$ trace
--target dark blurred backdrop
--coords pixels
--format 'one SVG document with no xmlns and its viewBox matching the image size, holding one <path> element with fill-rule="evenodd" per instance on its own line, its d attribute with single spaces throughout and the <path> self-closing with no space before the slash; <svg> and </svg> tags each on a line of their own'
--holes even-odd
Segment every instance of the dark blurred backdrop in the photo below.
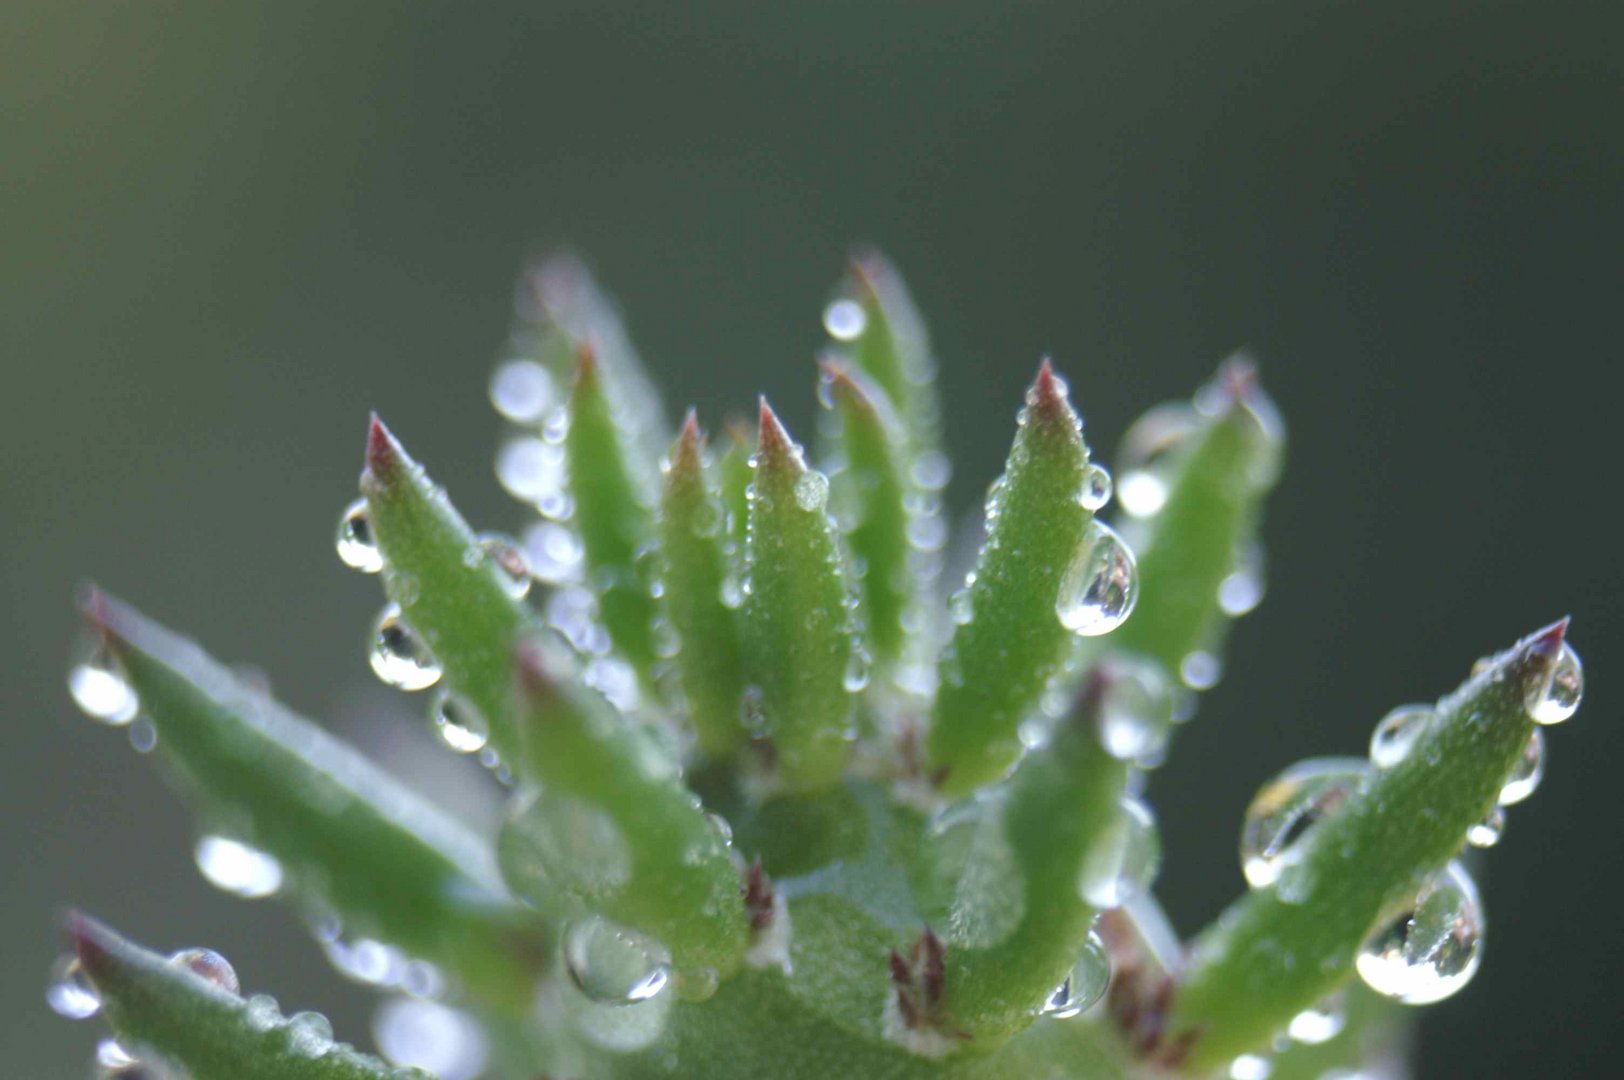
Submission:
<svg viewBox="0 0 1624 1080">
<path fill-rule="evenodd" d="M 1387 706 L 1450 689 L 1476 657 L 1567 611 L 1592 684 L 1578 719 L 1551 734 L 1549 773 L 1483 871 L 1490 932 L 1484 971 L 1466 992 L 1425 1014 L 1422 1075 L 1581 1075 L 1616 1069 L 1620 991 L 1619 691 L 1624 671 L 1614 487 L 1623 123 L 1617 6 L 1605 3 L 748 3 L 102 3 L 14 0 L 0 8 L 0 568 L 3 750 L 0 754 L 0 1035 L 8 1077 L 79 1077 L 95 1032 L 48 1015 L 41 996 L 59 904 L 81 904 L 152 944 L 218 946 L 255 987 L 331 1013 L 344 1035 L 365 1040 L 363 999 L 327 971 L 285 909 L 215 896 L 190 867 L 189 821 L 122 738 L 77 717 L 63 689 L 74 582 L 89 575 L 225 655 L 262 664 L 284 696 L 410 770 L 421 767 L 419 706 L 372 685 L 361 652 L 377 589 L 333 557 L 331 524 L 354 488 L 367 409 L 376 407 L 482 525 L 514 527 L 523 519 L 490 473 L 497 426 L 483 395 L 522 260 L 557 241 L 584 251 L 621 301 L 674 406 L 693 401 L 711 421 L 765 389 L 799 431 L 810 428 L 818 311 L 851 240 L 875 240 L 895 256 L 933 324 L 962 510 L 997 471 L 1021 391 L 1041 352 L 1056 357 L 1106 458 L 1133 414 L 1189 389 L 1231 348 L 1251 346 L 1292 427 L 1290 470 L 1269 513 L 1270 599 L 1235 633 L 1227 678 L 1152 784 L 1167 836 L 1162 890 L 1182 928 L 1194 929 L 1240 889 L 1234 828 L 1256 784 L 1296 757 L 1361 748 Z"/>
</svg>

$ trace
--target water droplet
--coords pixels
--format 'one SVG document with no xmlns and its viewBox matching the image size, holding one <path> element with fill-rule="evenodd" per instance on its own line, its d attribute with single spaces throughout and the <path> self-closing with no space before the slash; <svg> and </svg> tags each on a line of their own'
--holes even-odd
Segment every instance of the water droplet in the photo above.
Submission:
<svg viewBox="0 0 1624 1080">
<path fill-rule="evenodd" d="M 331 1024 L 323 1014 L 306 1011 L 294 1014 L 287 1020 L 286 1031 L 288 1050 L 296 1056 L 313 1059 L 322 1057 L 333 1048 Z"/>
<path fill-rule="evenodd" d="M 1272 1074 L 1273 1064 L 1268 1057 L 1258 1054 L 1243 1054 L 1232 1060 L 1228 1075 L 1231 1080 L 1266 1080 Z"/>
<path fill-rule="evenodd" d="M 1377 993 L 1406 1004 L 1427 1004 L 1447 998 L 1468 983 L 1480 964 L 1482 933 L 1481 907 L 1475 885 L 1459 863 L 1452 863 L 1423 890 L 1412 907 L 1380 927 L 1362 944 L 1355 967 L 1362 980 Z"/>
<path fill-rule="evenodd" d="M 1091 512 L 1097 512 L 1107 505 L 1113 495 L 1113 480 L 1109 471 L 1102 466 L 1091 463 L 1086 469 L 1077 498 L 1079 505 Z"/>
<path fill-rule="evenodd" d="M 1564 642 L 1556 661 L 1544 676 L 1529 678 L 1525 687 L 1525 704 L 1530 718 L 1542 725 L 1559 723 L 1571 717 L 1579 706 L 1583 695 L 1584 683 L 1581 660 L 1570 645 Z"/>
<path fill-rule="evenodd" d="M 954 592 L 949 599 L 949 610 L 952 621 L 959 626 L 969 623 L 973 617 L 973 600 L 971 589 L 967 586 Z"/>
<path fill-rule="evenodd" d="M 1339 806 L 1357 788 L 1369 766 L 1359 758 L 1312 758 L 1289 767 L 1262 787 L 1247 809 L 1241 837 L 1240 856 L 1244 876 L 1252 888 L 1263 888 L 1273 884 L 1300 856 L 1300 844 L 1312 828 Z"/>
<path fill-rule="evenodd" d="M 468 697 L 449 690 L 442 690 L 436 694 L 431 714 L 433 722 L 442 741 L 452 750 L 462 754 L 475 753 L 483 749 L 489 740 L 489 725 L 482 711 Z"/>
<path fill-rule="evenodd" d="M 78 707 L 90 718 L 110 726 L 120 727 L 132 723 L 139 713 L 139 699 L 120 661 L 104 645 L 97 645 L 88 656 L 71 669 L 68 679 L 70 693 Z"/>
<path fill-rule="evenodd" d="M 497 567 L 508 594 L 515 599 L 523 599 L 528 593 L 531 586 L 532 574 L 526 549 L 511 537 L 504 534 L 486 532 L 479 535 L 478 540 L 480 549 Z"/>
<path fill-rule="evenodd" d="M 1543 776 L 1545 749 L 1543 733 L 1537 729 L 1532 732 L 1529 740 L 1500 793 L 1498 801 L 1501 806 L 1509 806 L 1521 802 L 1531 796 L 1537 788 Z"/>
<path fill-rule="evenodd" d="M 367 574 L 377 573 L 383 569 L 385 561 L 382 553 L 377 544 L 370 521 L 367 501 L 363 498 L 358 498 L 345 509 L 337 526 L 336 549 L 339 558 L 346 566 Z"/>
<path fill-rule="evenodd" d="M 867 316 L 861 304 L 849 298 L 841 298 L 833 301 L 825 309 L 823 315 L 823 324 L 828 334 L 837 341 L 848 342 L 854 341 L 862 335 L 867 325 Z"/>
<path fill-rule="evenodd" d="M 240 983 L 234 968 L 224 956 L 217 952 L 204 948 L 191 948 L 177 951 L 170 955 L 169 960 L 172 964 L 189 970 L 206 981 L 234 995 L 240 994 Z"/>
<path fill-rule="evenodd" d="M 373 644 L 369 659 L 378 678 L 386 684 L 408 692 L 426 689 L 439 680 L 443 671 L 438 662 L 416 633 L 404 620 L 399 606 L 391 603 L 381 612 L 373 631 Z"/>
<path fill-rule="evenodd" d="M 545 439 L 529 435 L 510 438 L 499 450 L 496 460 L 496 472 L 500 483 L 515 498 L 534 504 L 545 516 L 556 519 L 567 516 L 566 474 L 565 455 L 562 447 Z"/>
<path fill-rule="evenodd" d="M 117 1041 L 111 1038 L 104 1038 L 98 1042 L 95 1055 L 97 1064 L 106 1069 L 120 1071 L 139 1065 L 139 1060 Z"/>
<path fill-rule="evenodd" d="M 531 360 L 517 359 L 503 363 L 494 371 L 489 388 L 490 399 L 497 412 L 509 421 L 519 424 L 533 424 L 541 420 L 556 399 L 556 387 L 551 374 L 541 365 Z"/>
<path fill-rule="evenodd" d="M 1123 798 L 1116 819 L 1086 859 L 1079 880 L 1079 892 L 1084 902 L 1104 911 L 1119 906 L 1147 889 L 1159 868 L 1161 853 L 1160 839 L 1152 816 L 1144 804 L 1133 798 Z"/>
<path fill-rule="evenodd" d="M 910 471 L 910 476 L 915 486 L 926 491 L 937 491 L 945 487 L 951 477 L 951 464 L 947 456 L 939 451 L 932 451 L 920 455 L 915 461 Z"/>
<path fill-rule="evenodd" d="M 1055 608 L 1062 625 L 1079 636 L 1089 637 L 1107 634 L 1123 623 L 1131 613 L 1137 600 L 1138 582 L 1133 553 L 1114 531 L 1097 519 L 1090 522 L 1081 545 L 1061 581 Z"/>
<path fill-rule="evenodd" d="M 74 956 L 62 956 L 53 964 L 45 997 L 50 1008 L 59 1015 L 72 1020 L 88 1019 L 98 1013 L 102 1004 L 99 992 Z"/>
<path fill-rule="evenodd" d="M 1503 809 L 1497 805 L 1483 819 L 1469 828 L 1466 837 L 1469 844 L 1478 848 L 1489 848 L 1498 843 L 1504 831 L 1506 816 Z"/>
<path fill-rule="evenodd" d="M 1109 955 L 1099 935 L 1091 930 L 1068 977 L 1051 995 L 1042 1007 L 1041 1014 L 1056 1019 L 1067 1019 L 1085 1012 L 1103 997 L 1111 977 L 1111 965 Z"/>
<path fill-rule="evenodd" d="M 843 674 L 843 687 L 849 693 L 858 693 L 866 688 L 870 680 L 871 662 L 867 651 L 858 645 L 851 649 Z"/>
<path fill-rule="evenodd" d="M 1124 761 L 1134 761 L 1154 752 L 1164 742 L 1173 719 L 1173 693 L 1159 666 L 1149 661 L 1133 657 L 1114 655 L 1102 661 L 1104 691 L 1099 701 L 1096 723 L 1101 743 L 1112 756 Z"/>
<path fill-rule="evenodd" d="M 133 749 L 139 753 L 149 753 L 156 747 L 158 740 L 158 734 L 156 726 L 151 720 L 144 717 L 140 717 L 128 727 L 128 738 Z"/>
<path fill-rule="evenodd" d="M 1181 681 L 1192 690 L 1203 691 L 1214 687 L 1222 676 L 1222 663 L 1214 653 L 1204 650 L 1195 650 L 1185 656 L 1180 663 L 1179 674 Z"/>
<path fill-rule="evenodd" d="M 380 1054 L 391 1063 L 425 1069 L 441 1080 L 472 1080 L 484 1071 L 489 1057 L 489 1047 L 483 1028 L 467 1014 L 442 1004 L 400 996 L 383 1002 L 374 1014 L 373 1035 Z"/>
<path fill-rule="evenodd" d="M 1347 1021 L 1342 993 L 1336 993 L 1297 1014 L 1288 1025 L 1287 1034 L 1292 1041 L 1307 1045 L 1318 1045 L 1328 1041 L 1340 1033 Z"/>
<path fill-rule="evenodd" d="M 1220 610 L 1229 617 L 1240 617 L 1254 610 L 1263 600 L 1265 593 L 1265 581 L 1262 546 L 1254 542 L 1244 546 L 1238 554 L 1235 567 L 1221 580 L 1218 590 L 1217 600 Z"/>
<path fill-rule="evenodd" d="M 1405 759 L 1414 745 L 1431 724 L 1436 715 L 1431 707 L 1422 703 L 1395 707 L 1378 724 L 1372 734 L 1369 752 L 1371 762 L 1378 768 L 1384 769 L 1393 767 Z"/>
<path fill-rule="evenodd" d="M 589 1000 L 602 1004 L 630 1004 L 648 1000 L 659 994 L 669 981 L 670 969 L 651 942 L 630 931 L 594 916 L 573 924 L 566 930 L 563 947 L 565 968 L 572 982 Z"/>
<path fill-rule="evenodd" d="M 244 1014 L 249 1025 L 254 1031 L 265 1032 L 281 1024 L 282 1018 L 277 1001 L 268 994 L 256 994 L 249 997 L 246 1002 Z"/>
<path fill-rule="evenodd" d="M 277 892 L 283 882 L 283 871 L 280 863 L 273 856 L 237 841 L 211 835 L 201 838 L 194 851 L 194 859 L 202 875 L 216 887 L 241 898 L 254 899 L 270 896 Z"/>
<path fill-rule="evenodd" d="M 945 546 L 948 536 L 948 526 L 941 516 L 933 512 L 921 512 L 910 517 L 906 527 L 906 535 L 911 547 L 920 552 L 937 552 Z"/>
<path fill-rule="evenodd" d="M 583 553 L 581 542 L 569 527 L 555 522 L 541 521 L 527 528 L 524 535 L 524 543 L 528 565 L 534 578 L 549 584 L 557 585 L 577 581 L 580 575 Z"/>
<path fill-rule="evenodd" d="M 826 506 L 829 489 L 829 481 L 821 472 L 809 470 L 798 477 L 794 485 L 793 493 L 797 505 L 804 511 L 820 511 Z"/>
<path fill-rule="evenodd" d="M 621 829 L 611 815 L 593 803 L 550 789 L 516 810 L 500 833 L 497 854 L 505 877 L 516 891 L 528 898 L 553 896 L 560 887 L 587 901 L 614 895 L 631 880 L 632 855 Z"/>
<path fill-rule="evenodd" d="M 1180 404 L 1169 404 L 1152 409 L 1135 422 L 1124 436 L 1118 462 L 1120 475 L 1116 495 L 1119 504 L 1129 516 L 1143 518 L 1155 515 L 1164 504 L 1170 492 L 1169 473 L 1172 460 L 1199 423 L 1199 418 L 1190 407 Z"/>
</svg>

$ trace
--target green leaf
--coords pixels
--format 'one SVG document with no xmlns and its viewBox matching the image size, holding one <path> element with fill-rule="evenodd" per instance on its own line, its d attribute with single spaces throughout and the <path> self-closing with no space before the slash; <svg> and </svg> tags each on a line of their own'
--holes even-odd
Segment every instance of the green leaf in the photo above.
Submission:
<svg viewBox="0 0 1624 1080">
<path fill-rule="evenodd" d="M 1097 866 L 1105 855 L 1103 874 L 1115 877 L 1120 851 L 1121 806 L 1128 770 L 1100 747 L 1094 731 L 1105 678 L 1097 675 L 1085 686 L 1071 712 L 1057 726 L 1045 748 L 1028 753 L 1010 781 L 977 797 L 963 826 L 992 830 L 959 868 L 946 919 L 936 923 L 947 928 L 946 1025 L 985 1046 L 1023 1030 L 1069 973 L 1090 931 L 1096 912 L 1081 896 L 1082 881 L 1103 875 Z M 954 832 L 937 829 L 927 843 L 940 847 Z"/>
<path fill-rule="evenodd" d="M 1272 884 L 1243 896 L 1198 939 L 1184 985 L 1175 1001 L 1168 1046 L 1193 1039 L 1187 1063 L 1203 1070 L 1266 1043 L 1296 1015 L 1344 982 L 1352 973 L 1356 953 L 1371 930 L 1402 911 L 1463 846 L 1467 830 L 1487 816 L 1536 732 L 1524 700 L 1530 689 L 1547 684 L 1563 648 L 1566 620 L 1528 637 L 1481 668 L 1462 688 L 1438 702 L 1434 716 L 1399 763 L 1367 773 L 1354 790 L 1295 843 L 1289 868 Z"/>
<path fill-rule="evenodd" d="M 155 1050 L 166 1062 L 181 1065 L 194 1080 L 399 1080 L 429 1077 L 419 1070 L 395 1069 L 320 1034 L 327 1029 L 325 1020 L 311 1013 L 291 1019 L 282 1017 L 271 999 L 259 996 L 246 1000 L 179 964 L 129 942 L 95 920 L 72 913 L 68 923 L 81 966 L 102 998 L 104 1014 L 124 1047 L 143 1057 Z"/>
<path fill-rule="evenodd" d="M 748 490 L 753 477 L 753 470 L 750 463 L 754 452 L 753 436 L 747 423 L 735 417 L 726 424 L 727 447 L 719 463 L 721 494 L 725 511 L 726 544 L 731 571 L 742 585 L 748 528 Z"/>
<path fill-rule="evenodd" d="M 1278 476 L 1284 436 L 1274 407 L 1260 387 L 1252 364 L 1238 359 L 1228 361 L 1198 399 L 1206 410 L 1194 412 L 1194 429 L 1169 469 L 1172 475 L 1148 480 L 1166 484 L 1166 502 L 1133 536 L 1141 591 L 1132 617 L 1105 642 L 1109 648 L 1141 653 L 1158 660 L 1175 679 L 1187 657 L 1202 651 L 1215 655 L 1229 619 L 1219 599 L 1227 577 L 1238 572 L 1245 550 L 1255 542 L 1262 501 Z"/>
<path fill-rule="evenodd" d="M 754 475 L 749 494 L 746 595 L 744 605 L 748 681 L 746 710 L 757 736 L 770 746 L 775 777 L 785 791 L 810 791 L 837 783 L 852 747 L 854 699 L 846 684 L 853 679 L 853 666 L 862 663 L 834 530 L 827 513 L 828 480 L 805 464 L 801 452 L 763 399 Z"/>
<path fill-rule="evenodd" d="M 489 729 L 489 745 L 505 763 L 518 761 L 519 735 L 512 705 L 512 650 L 522 630 L 535 619 L 529 607 L 514 595 L 510 576 L 486 553 L 477 536 L 433 482 L 377 417 L 372 418 L 361 484 L 372 532 L 386 563 L 383 579 L 386 593 L 443 670 L 443 683 L 476 711 Z"/>
<path fill-rule="evenodd" d="M 742 744 L 745 732 L 739 714 L 744 684 L 739 603 L 728 604 L 729 574 L 723 505 L 707 474 L 703 438 L 691 411 L 669 460 L 662 499 L 659 529 L 665 609 L 679 642 L 676 663 L 702 754 L 719 761 L 730 757 Z M 736 592 L 740 586 L 735 577 L 730 587 Z"/>
<path fill-rule="evenodd" d="M 931 770 L 945 792 L 959 796 L 1003 775 L 1021 754 L 1018 726 L 1030 714 L 1066 654 L 1073 637 L 1056 616 L 1056 603 L 1063 577 L 1084 543 L 1093 515 L 1078 500 L 1089 463 L 1080 420 L 1067 399 L 1064 385 L 1045 360 L 1029 392 L 1004 476 L 995 484 L 987 500 L 987 536 L 979 555 L 973 581 L 955 603 L 969 605 L 942 658 L 940 685 L 927 745 Z"/>
<path fill-rule="evenodd" d="M 501 839 L 503 867 L 516 889 L 543 904 L 561 903 L 595 913 L 655 938 L 667 948 L 680 974 L 704 981 L 733 972 L 747 944 L 748 923 L 741 898 L 739 873 L 730 856 L 727 837 L 684 783 L 674 756 L 652 730 L 629 723 L 593 692 L 582 690 L 568 660 L 539 635 L 521 645 L 519 698 L 531 716 L 527 729 L 528 773 L 539 779 L 542 788 L 511 820 Z"/>
<path fill-rule="evenodd" d="M 347 934 L 390 942 L 456 976 L 470 993 L 498 1007 L 523 1008 L 543 961 L 546 936 L 538 919 L 509 897 L 486 843 L 345 744 L 238 679 L 194 644 L 177 637 L 107 595 L 92 590 L 81 602 L 85 615 L 123 669 L 157 735 L 157 754 L 193 803 L 207 832 L 240 841 L 277 859 L 287 891 L 312 916 L 337 913 Z"/>
<path fill-rule="evenodd" d="M 832 501 L 844 511 L 838 516 L 849 520 L 844 541 L 855 561 L 864 568 L 858 585 L 867 643 L 876 664 L 888 667 L 900 660 L 908 640 L 905 616 L 915 596 L 916 583 L 910 561 L 908 493 L 899 424 L 882 392 L 860 376 L 832 363 L 825 363 L 822 375 L 826 401 L 837 419 L 840 467 L 830 477 Z"/>
<path fill-rule="evenodd" d="M 654 536 L 653 487 L 626 452 L 627 442 L 613 408 L 593 351 L 582 349 L 569 406 L 569 426 L 565 439 L 570 491 L 574 504 L 574 523 L 581 537 L 588 585 L 597 596 L 600 616 L 613 642 L 648 687 L 652 686 L 653 669 L 658 659 L 654 639 L 655 603 L 643 557 Z"/>
<path fill-rule="evenodd" d="M 910 469 L 917 460 L 940 451 L 939 408 L 935 394 L 935 366 L 922 318 L 915 307 L 901 277 L 892 264 L 879 251 L 869 250 L 853 256 L 847 288 L 863 312 L 861 330 L 847 351 L 854 364 L 871 379 L 898 410 L 905 429 L 905 459 Z"/>
</svg>

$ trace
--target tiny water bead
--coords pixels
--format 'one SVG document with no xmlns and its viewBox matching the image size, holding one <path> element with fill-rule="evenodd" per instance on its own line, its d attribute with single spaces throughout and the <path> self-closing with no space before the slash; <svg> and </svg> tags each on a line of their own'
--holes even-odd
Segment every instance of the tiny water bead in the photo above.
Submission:
<svg viewBox="0 0 1624 1080">
<path fill-rule="evenodd" d="M 1249 1053 L 1241 1055 L 1231 1061 L 1228 1073 L 1230 1080 L 1268 1080 L 1273 1071 L 1273 1062 L 1265 1055 Z"/>
<path fill-rule="evenodd" d="M 1246 811 L 1240 846 L 1240 858 L 1245 879 L 1253 889 L 1273 885 L 1299 857 L 1299 846 L 1312 829 L 1357 789 L 1369 765 L 1359 758 L 1332 758 L 1309 759 L 1291 766 L 1262 787 Z"/>
<path fill-rule="evenodd" d="M 1535 729 L 1502 789 L 1497 802 L 1502 806 L 1509 806 L 1523 801 L 1533 794 L 1541 781 L 1544 769 L 1545 745 L 1543 734 L 1540 730 Z"/>
<path fill-rule="evenodd" d="M 835 341 L 846 342 L 856 341 L 867 328 L 867 316 L 861 303 L 849 298 L 839 298 L 828 304 L 824 311 L 822 321 L 826 331 Z"/>
<path fill-rule="evenodd" d="M 212 835 L 201 838 L 194 851 L 194 859 L 200 871 L 209 882 L 221 890 L 244 899 L 256 899 L 271 896 L 280 889 L 283 879 L 283 870 L 278 860 L 272 856 L 238 841 Z"/>
<path fill-rule="evenodd" d="M 475 753 L 483 749 L 489 740 L 489 725 L 482 711 L 465 696 L 449 690 L 437 691 L 431 713 L 436 730 L 442 741 L 452 750 L 462 754 Z"/>
<path fill-rule="evenodd" d="M 1077 496 L 1078 505 L 1091 512 L 1096 512 L 1104 508 L 1109 502 L 1113 493 L 1113 480 L 1109 471 L 1102 466 L 1092 463 L 1085 470 L 1082 485 Z"/>
<path fill-rule="evenodd" d="M 383 609 L 374 627 L 372 648 L 369 659 L 375 674 L 386 684 L 402 690 L 415 691 L 426 689 L 438 681 L 442 673 L 441 667 L 426 645 L 405 621 L 398 604 L 391 603 Z"/>
<path fill-rule="evenodd" d="M 540 421 L 554 404 L 557 396 L 557 389 L 552 375 L 540 364 L 528 359 L 514 359 L 499 365 L 493 373 L 489 388 L 490 399 L 497 412 L 506 419 L 516 424 L 533 424 Z"/>
<path fill-rule="evenodd" d="M 1564 641 L 1556 661 L 1543 676 L 1529 679 L 1525 689 L 1525 704 L 1530 718 L 1542 725 L 1561 723 L 1573 715 L 1579 707 L 1583 695 L 1584 683 L 1582 665 L 1577 653 Z"/>
<path fill-rule="evenodd" d="M 1306 1045 L 1319 1045 L 1332 1039 L 1342 1031 L 1346 1022 L 1345 1004 L 1342 994 L 1339 992 L 1296 1014 L 1287 1027 L 1287 1036 L 1291 1041 Z"/>
<path fill-rule="evenodd" d="M 174 952 L 169 958 L 172 964 L 190 971 L 219 988 L 234 995 L 240 994 L 240 983 L 234 968 L 226 958 L 217 952 L 204 948 L 190 948 Z"/>
<path fill-rule="evenodd" d="M 1370 760 L 1379 769 L 1391 768 L 1404 760 L 1414 745 L 1431 724 L 1436 715 L 1431 706 L 1422 703 L 1395 707 L 1377 725 L 1372 734 L 1369 751 Z"/>
<path fill-rule="evenodd" d="M 124 1072 L 140 1065 L 139 1060 L 114 1038 L 104 1038 L 98 1041 L 95 1056 L 98 1066 L 117 1076 L 128 1075 Z"/>
<path fill-rule="evenodd" d="M 1355 965 L 1360 977 L 1375 993 L 1406 1004 L 1429 1004 L 1451 996 L 1468 983 L 1480 964 L 1483 929 L 1481 905 L 1474 882 L 1458 862 L 1452 863 L 1423 889 L 1412 907 L 1376 929 L 1361 946 Z"/>
<path fill-rule="evenodd" d="M 1109 954 L 1100 936 L 1091 930 L 1076 961 L 1066 979 L 1045 1002 L 1041 1010 L 1042 1015 L 1055 1019 L 1067 1019 L 1084 1013 L 1103 997 L 1110 981 L 1112 968 Z"/>
<path fill-rule="evenodd" d="M 1475 848 L 1489 848 L 1498 843 L 1504 832 L 1506 816 L 1502 807 L 1496 806 L 1480 821 L 1469 828 L 1466 835 L 1467 842 Z"/>
<path fill-rule="evenodd" d="M 285 1033 L 289 1051 L 297 1056 L 312 1059 L 320 1058 L 333 1048 L 333 1030 L 327 1018 L 319 1013 L 306 1011 L 293 1014 L 286 1022 Z"/>
<path fill-rule="evenodd" d="M 62 956 L 53 964 L 45 996 L 49 1007 L 60 1016 L 73 1020 L 90 1019 L 99 1012 L 102 1003 L 100 994 L 75 956 Z"/>
<path fill-rule="evenodd" d="M 1200 420 L 1192 408 L 1181 404 L 1170 404 L 1153 409 L 1133 424 L 1124 437 L 1119 462 L 1120 477 L 1115 495 L 1123 510 L 1132 517 L 1143 518 L 1155 515 L 1165 503 L 1170 491 L 1169 465 L 1176 452 L 1197 428 Z"/>
<path fill-rule="evenodd" d="M 139 699 L 120 661 L 103 645 L 97 645 L 88 656 L 70 670 L 68 681 L 70 693 L 78 707 L 92 719 L 109 726 L 120 727 L 133 723 L 139 712 Z"/>
<path fill-rule="evenodd" d="M 1146 806 L 1135 798 L 1124 797 L 1115 820 L 1085 860 L 1078 882 L 1080 897 L 1091 906 L 1103 910 L 1115 908 L 1145 891 L 1154 879 L 1160 863 L 1161 843 L 1154 819 Z"/>
<path fill-rule="evenodd" d="M 1155 753 L 1166 740 L 1174 717 L 1174 690 L 1168 683 L 1159 665 L 1136 657 L 1113 655 L 1101 662 L 1101 673 L 1104 688 L 1097 707 L 1096 724 L 1101 744 L 1112 756 L 1125 761 L 1137 761 Z"/>
<path fill-rule="evenodd" d="M 368 574 L 376 574 L 384 568 L 385 560 L 376 540 L 370 520 L 368 504 L 365 498 L 358 498 L 346 507 L 337 525 L 336 550 L 341 561 L 350 568 Z"/>
<path fill-rule="evenodd" d="M 581 542 L 572 529 L 556 522 L 539 521 L 526 528 L 522 538 L 527 560 L 533 579 L 552 585 L 572 583 L 580 578 L 584 552 Z"/>
<path fill-rule="evenodd" d="M 1056 600 L 1055 611 L 1062 625 L 1079 636 L 1089 637 L 1107 634 L 1122 624 L 1131 614 L 1137 599 L 1138 583 L 1135 559 L 1131 549 L 1114 531 L 1098 520 L 1091 520 L 1081 544 L 1062 578 Z"/>
<path fill-rule="evenodd" d="M 795 480 L 793 492 L 797 506 L 804 511 L 822 511 L 827 503 L 829 491 L 829 480 L 819 471 L 807 471 Z"/>
<path fill-rule="evenodd" d="M 1262 548 L 1260 544 L 1252 543 L 1245 546 L 1238 555 L 1235 566 L 1220 582 L 1217 597 L 1218 606 L 1225 615 L 1234 618 L 1247 614 L 1259 606 L 1264 597 L 1266 589 Z"/>
<path fill-rule="evenodd" d="M 609 1005 L 632 1004 L 652 999 L 664 989 L 670 979 L 670 969 L 653 944 L 633 932 L 596 917 L 589 917 L 571 925 L 564 934 L 563 955 L 565 969 L 573 985 L 592 1002 Z"/>
<path fill-rule="evenodd" d="M 532 580 L 532 573 L 527 551 L 519 542 L 506 534 L 486 532 L 479 535 L 474 562 L 476 566 L 488 558 L 498 569 L 507 592 L 515 599 L 523 599 L 528 595 Z"/>
<path fill-rule="evenodd" d="M 1206 650 L 1195 650 L 1184 656 L 1179 664 L 1179 676 L 1184 685 L 1190 689 L 1200 691 L 1208 690 L 1217 684 L 1222 676 L 1222 663 L 1216 654 Z"/>
</svg>

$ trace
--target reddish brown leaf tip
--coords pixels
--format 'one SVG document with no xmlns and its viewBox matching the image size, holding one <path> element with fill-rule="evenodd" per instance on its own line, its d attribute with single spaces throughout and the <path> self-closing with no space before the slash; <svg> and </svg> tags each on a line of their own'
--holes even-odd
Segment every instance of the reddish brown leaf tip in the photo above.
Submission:
<svg viewBox="0 0 1624 1080">
<path fill-rule="evenodd" d="M 533 635 L 522 639 L 516 647 L 514 668 L 520 692 L 525 698 L 532 699 L 551 697 L 556 691 L 559 683 L 556 658 L 550 653 L 544 641 Z"/>
<path fill-rule="evenodd" d="M 1066 383 L 1054 371 L 1050 360 L 1046 356 L 1042 361 L 1028 395 L 1028 404 L 1034 416 L 1043 419 L 1074 419 L 1074 414 L 1068 399 Z"/>
<path fill-rule="evenodd" d="M 400 443 L 374 412 L 370 417 L 366 453 L 366 467 L 377 479 L 386 480 L 399 471 L 408 459 Z"/>
<path fill-rule="evenodd" d="M 1553 665 L 1561 653 L 1571 618 L 1566 616 L 1526 637 L 1519 645 L 1518 651 L 1521 657 L 1534 664 L 1545 666 Z"/>
<path fill-rule="evenodd" d="M 93 977 L 106 971 L 116 962 L 111 950 L 116 937 L 110 929 L 98 921 L 76 910 L 71 910 L 64 918 L 65 927 L 81 965 Z"/>
<path fill-rule="evenodd" d="M 674 447 L 670 455 L 669 473 L 674 476 L 691 476 L 701 471 L 705 441 L 705 436 L 697 421 L 696 410 L 689 408 Z"/>
<path fill-rule="evenodd" d="M 758 446 L 764 458 L 769 461 L 779 460 L 792 455 L 795 449 L 795 444 L 764 396 L 760 398 L 759 407 Z"/>
<path fill-rule="evenodd" d="M 576 357 L 577 379 L 581 381 L 595 379 L 599 370 L 599 366 L 595 347 L 591 341 L 584 341 L 576 348 Z"/>
</svg>

